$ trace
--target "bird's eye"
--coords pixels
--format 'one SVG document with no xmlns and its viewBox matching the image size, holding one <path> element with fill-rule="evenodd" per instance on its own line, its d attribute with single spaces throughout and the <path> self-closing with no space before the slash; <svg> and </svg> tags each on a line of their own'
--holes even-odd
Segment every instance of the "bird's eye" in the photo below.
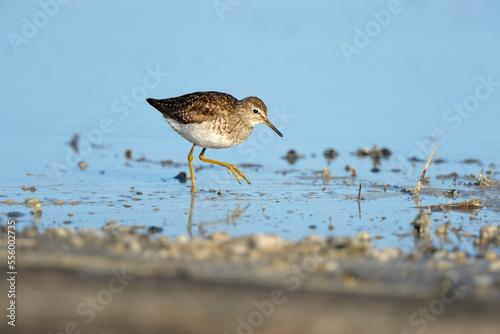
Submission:
<svg viewBox="0 0 500 334">
<path fill-rule="evenodd" d="M 253 111 L 255 114 L 259 113 L 259 110 L 257 109 L 253 109 Z"/>
</svg>

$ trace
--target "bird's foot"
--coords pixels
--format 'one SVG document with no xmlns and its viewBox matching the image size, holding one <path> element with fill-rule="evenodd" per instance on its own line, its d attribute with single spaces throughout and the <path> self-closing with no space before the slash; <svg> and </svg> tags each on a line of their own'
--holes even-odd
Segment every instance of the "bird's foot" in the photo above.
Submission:
<svg viewBox="0 0 500 334">
<path fill-rule="evenodd" d="M 228 174 L 229 174 L 230 170 L 234 176 L 241 185 L 240 179 L 242 178 L 249 184 L 251 184 L 249 180 L 246 177 L 235 165 L 231 164 L 227 164 Z"/>
</svg>

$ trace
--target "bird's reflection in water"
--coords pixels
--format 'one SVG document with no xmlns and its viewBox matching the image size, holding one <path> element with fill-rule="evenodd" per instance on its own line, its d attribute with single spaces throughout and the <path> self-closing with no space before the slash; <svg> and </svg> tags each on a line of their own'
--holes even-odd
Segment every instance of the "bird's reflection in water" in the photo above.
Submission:
<svg viewBox="0 0 500 334">
<path fill-rule="evenodd" d="M 192 238 L 192 219 L 195 203 L 196 193 L 191 193 L 191 198 L 190 209 L 188 219 L 187 230 L 190 237 Z"/>
<path fill-rule="evenodd" d="M 229 224 L 236 225 L 237 221 L 250 206 L 250 202 L 242 209 L 240 209 L 240 205 L 238 202 L 234 210 L 227 210 L 226 217 L 223 219 L 218 219 L 199 223 L 198 226 L 199 232 L 202 237 L 206 237 L 207 232 L 204 228 L 207 226 L 211 226 L 219 224 L 231 225 Z M 191 197 L 190 209 L 188 218 L 187 231 L 190 237 L 192 238 L 192 222 L 196 199 L 197 194 L 193 193 Z"/>
</svg>

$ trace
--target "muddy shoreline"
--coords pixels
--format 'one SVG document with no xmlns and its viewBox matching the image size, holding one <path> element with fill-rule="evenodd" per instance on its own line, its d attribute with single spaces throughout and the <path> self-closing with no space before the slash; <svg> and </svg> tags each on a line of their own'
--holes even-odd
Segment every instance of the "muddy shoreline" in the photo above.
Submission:
<svg viewBox="0 0 500 334">
<path fill-rule="evenodd" d="M 406 254 L 395 248 L 378 249 L 361 235 L 351 238 L 326 238 L 314 235 L 299 241 L 291 241 L 272 234 L 258 234 L 234 238 L 225 233 L 216 233 L 205 239 L 182 236 L 174 240 L 141 232 L 128 226 L 106 224 L 101 230 L 91 229 L 76 231 L 70 227 L 49 228 L 39 232 L 36 227 L 26 228 L 18 234 L 18 328 L 24 332 L 62 332 L 67 324 L 72 331 L 111 333 L 129 331 L 192 333 L 256 332 L 271 333 L 329 333 L 333 327 L 343 333 L 375 332 L 417 332 L 425 327 L 427 333 L 438 333 L 450 328 L 457 333 L 492 333 L 500 327 L 500 259 L 493 252 L 487 257 L 471 256 L 461 250 L 451 251 L 428 249 Z"/>
</svg>

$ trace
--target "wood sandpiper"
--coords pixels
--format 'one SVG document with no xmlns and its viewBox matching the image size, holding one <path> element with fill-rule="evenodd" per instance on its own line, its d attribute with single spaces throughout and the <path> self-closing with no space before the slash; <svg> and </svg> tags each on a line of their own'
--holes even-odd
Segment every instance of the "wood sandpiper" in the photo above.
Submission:
<svg viewBox="0 0 500 334">
<path fill-rule="evenodd" d="M 229 94 L 218 92 L 196 92 L 177 97 L 162 99 L 147 98 L 147 102 L 163 114 L 164 118 L 176 132 L 193 144 L 188 156 L 192 187 L 191 192 L 196 192 L 195 181 L 192 162 L 194 149 L 196 145 L 203 147 L 198 159 L 205 162 L 219 165 L 227 168 L 232 173 L 239 183 L 242 177 L 250 185 L 249 181 L 245 176 L 235 165 L 205 158 L 204 154 L 207 148 L 218 149 L 231 147 L 239 144 L 246 140 L 256 125 L 262 123 L 267 125 L 281 137 L 283 137 L 282 133 L 267 119 L 267 108 L 263 101 L 256 97 L 252 96 L 239 100 Z"/>
</svg>

